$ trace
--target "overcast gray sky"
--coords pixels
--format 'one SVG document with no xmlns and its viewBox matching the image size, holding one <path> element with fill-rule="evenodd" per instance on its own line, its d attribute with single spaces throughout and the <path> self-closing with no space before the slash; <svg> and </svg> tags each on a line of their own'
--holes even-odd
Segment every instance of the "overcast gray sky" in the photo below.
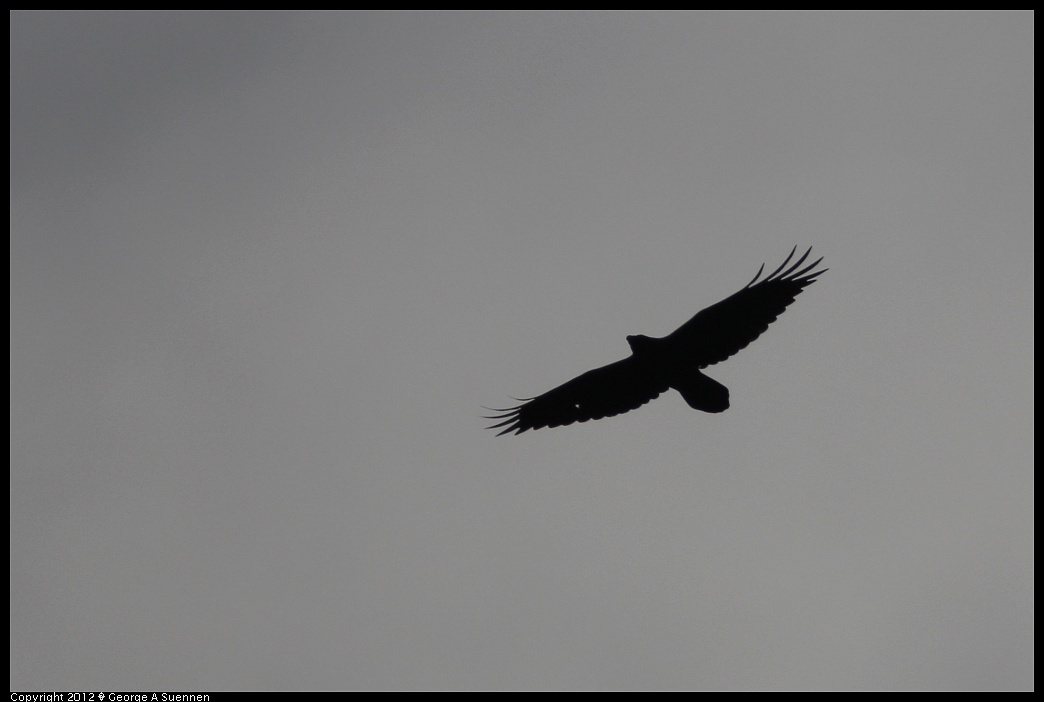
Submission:
<svg viewBox="0 0 1044 702">
<path fill-rule="evenodd" d="M 11 15 L 10 420 L 11 689 L 551 689 L 1029 689 L 1033 687 L 1034 14 L 564 13 L 17 13 Z M 747 283 L 761 264 L 778 265 L 794 245 L 811 246 L 830 269 L 751 347 L 708 373 L 731 388 L 732 409 L 717 416 L 692 411 L 674 391 L 638 411 L 603 421 L 495 439 L 480 409 L 541 393 L 586 370 L 627 356 L 626 334 L 662 335 Z"/>
</svg>

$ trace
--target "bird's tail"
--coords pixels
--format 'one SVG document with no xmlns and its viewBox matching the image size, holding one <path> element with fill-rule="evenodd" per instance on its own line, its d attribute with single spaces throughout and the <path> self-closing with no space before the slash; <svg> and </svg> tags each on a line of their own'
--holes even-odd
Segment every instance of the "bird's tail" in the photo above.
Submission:
<svg viewBox="0 0 1044 702">
<path fill-rule="evenodd" d="M 689 406 L 697 410 L 712 413 L 720 413 L 729 408 L 729 392 L 727 387 L 702 373 L 697 368 L 683 374 L 671 387 L 680 393 Z"/>
</svg>

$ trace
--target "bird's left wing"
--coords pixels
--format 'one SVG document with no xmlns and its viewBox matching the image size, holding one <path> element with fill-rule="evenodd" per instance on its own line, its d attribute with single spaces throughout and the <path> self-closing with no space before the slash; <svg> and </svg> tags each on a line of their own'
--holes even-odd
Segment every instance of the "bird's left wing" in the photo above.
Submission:
<svg viewBox="0 0 1044 702">
<path fill-rule="evenodd" d="M 828 269 L 813 271 L 822 259 L 801 268 L 810 253 L 810 249 L 785 271 L 797 247 L 772 274 L 759 281 L 764 266 L 746 287 L 726 299 L 699 312 L 691 319 L 665 338 L 683 355 L 702 368 L 723 361 L 744 348 L 760 336 L 795 299 L 800 292 Z"/>
<path fill-rule="evenodd" d="M 668 389 L 667 382 L 634 355 L 622 360 L 587 372 L 537 397 L 528 399 L 517 407 L 492 410 L 504 413 L 485 418 L 503 421 L 487 428 L 506 427 L 497 436 L 514 431 L 518 434 L 530 429 L 560 426 L 618 415 L 642 406 Z"/>
</svg>

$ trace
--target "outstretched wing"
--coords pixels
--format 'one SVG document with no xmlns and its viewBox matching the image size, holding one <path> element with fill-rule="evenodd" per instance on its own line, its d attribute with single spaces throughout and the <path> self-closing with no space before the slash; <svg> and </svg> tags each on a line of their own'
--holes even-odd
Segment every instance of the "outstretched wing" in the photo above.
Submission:
<svg viewBox="0 0 1044 702">
<path fill-rule="evenodd" d="M 622 360 L 587 372 L 537 397 L 529 399 L 517 407 L 492 410 L 504 413 L 485 418 L 503 421 L 487 428 L 506 427 L 497 436 L 514 431 L 518 434 L 530 429 L 560 426 L 618 415 L 642 406 L 668 389 L 668 383 L 637 357 L 632 356 Z"/>
<path fill-rule="evenodd" d="M 758 283 L 764 266 L 747 286 L 728 298 L 697 313 L 694 317 L 665 338 L 672 344 L 679 354 L 691 360 L 701 368 L 723 361 L 747 346 L 761 335 L 795 299 L 797 295 L 827 269 L 812 272 L 822 259 L 801 268 L 811 252 L 811 248 L 795 263 L 784 271 L 796 251 L 796 246 L 782 265 Z"/>
</svg>

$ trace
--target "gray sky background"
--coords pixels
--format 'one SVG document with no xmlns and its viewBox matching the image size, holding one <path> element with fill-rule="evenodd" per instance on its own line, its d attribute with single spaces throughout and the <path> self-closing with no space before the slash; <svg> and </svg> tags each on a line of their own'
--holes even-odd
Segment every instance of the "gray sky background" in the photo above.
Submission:
<svg viewBox="0 0 1044 702">
<path fill-rule="evenodd" d="M 667 688 L 934 689 L 1033 687 L 1034 14 L 885 14 L 156 14 L 11 14 L 11 462 L 11 689 Z M 693 412 L 673 391 L 637 412 L 599 422 L 496 439 L 479 415 L 627 355 L 626 334 L 662 335 L 748 282 L 762 262 L 776 266 L 796 244 L 824 257 L 829 270 L 758 342 L 709 373 L 731 389 L 732 409 L 718 416 Z"/>
</svg>

